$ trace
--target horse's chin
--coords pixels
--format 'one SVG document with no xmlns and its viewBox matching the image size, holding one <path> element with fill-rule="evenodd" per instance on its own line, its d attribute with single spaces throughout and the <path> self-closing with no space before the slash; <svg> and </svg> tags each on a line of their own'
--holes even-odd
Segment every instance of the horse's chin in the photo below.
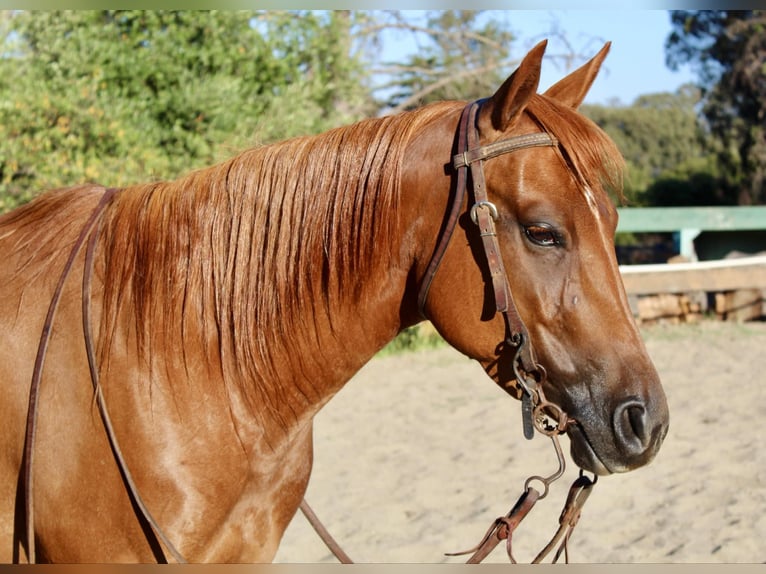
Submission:
<svg viewBox="0 0 766 574">
<path fill-rule="evenodd" d="M 581 468 L 586 471 L 602 476 L 612 474 L 615 472 L 623 472 L 623 469 L 613 469 L 607 466 L 599 457 L 590 443 L 585 433 L 579 424 L 574 424 L 569 426 L 567 433 L 570 439 L 571 445 L 571 455 L 574 462 Z"/>
</svg>

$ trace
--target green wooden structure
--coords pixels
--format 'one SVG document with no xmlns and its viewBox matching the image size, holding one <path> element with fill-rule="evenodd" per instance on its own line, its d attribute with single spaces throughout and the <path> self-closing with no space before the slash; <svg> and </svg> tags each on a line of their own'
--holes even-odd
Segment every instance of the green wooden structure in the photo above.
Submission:
<svg viewBox="0 0 766 574">
<path fill-rule="evenodd" d="M 672 232 L 677 233 L 678 252 L 691 260 L 699 259 L 694 246 L 694 240 L 702 231 L 728 232 L 720 238 L 718 251 L 724 252 L 727 248 L 735 248 L 744 241 L 762 240 L 766 235 L 766 205 L 758 206 L 688 207 L 618 208 L 619 218 L 617 232 Z M 758 232 L 749 235 L 744 232 Z"/>
</svg>

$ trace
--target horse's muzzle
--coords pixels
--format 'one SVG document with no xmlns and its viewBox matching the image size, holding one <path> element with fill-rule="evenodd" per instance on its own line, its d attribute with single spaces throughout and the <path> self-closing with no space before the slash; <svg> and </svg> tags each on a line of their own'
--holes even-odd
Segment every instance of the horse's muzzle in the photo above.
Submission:
<svg viewBox="0 0 766 574">
<path fill-rule="evenodd" d="M 584 416 L 576 416 L 577 424 L 571 425 L 568 431 L 571 441 L 571 451 L 573 460 L 584 469 L 601 475 L 629 471 L 649 463 L 656 455 L 668 431 L 669 414 L 664 393 L 658 393 L 654 392 L 646 398 L 632 396 L 625 399 L 612 409 L 610 416 L 596 417 L 592 411 Z"/>
</svg>

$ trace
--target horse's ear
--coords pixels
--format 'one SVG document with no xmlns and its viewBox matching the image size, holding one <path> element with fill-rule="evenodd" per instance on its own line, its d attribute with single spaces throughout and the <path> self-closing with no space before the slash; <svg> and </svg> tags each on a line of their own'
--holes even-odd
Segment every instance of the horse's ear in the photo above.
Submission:
<svg viewBox="0 0 766 574">
<path fill-rule="evenodd" d="M 607 42 L 601 50 L 588 62 L 550 87 L 545 93 L 545 95 L 565 105 L 574 109 L 578 108 L 586 96 L 601 67 L 602 63 L 609 51 L 612 42 Z"/>
<path fill-rule="evenodd" d="M 535 46 L 524 58 L 518 67 L 489 100 L 486 105 L 481 107 L 490 115 L 492 127 L 498 131 L 504 131 L 514 123 L 522 114 L 532 96 L 537 92 L 540 76 L 542 59 L 547 43 L 546 39 Z"/>
</svg>

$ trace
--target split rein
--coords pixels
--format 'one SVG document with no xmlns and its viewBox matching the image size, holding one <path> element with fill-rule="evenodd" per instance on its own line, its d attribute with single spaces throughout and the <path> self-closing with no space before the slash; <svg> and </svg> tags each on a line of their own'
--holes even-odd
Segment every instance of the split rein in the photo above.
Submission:
<svg viewBox="0 0 766 574">
<path fill-rule="evenodd" d="M 565 468 L 565 459 L 558 437 L 561 432 L 560 425 L 548 425 L 546 414 L 535 418 L 535 428 L 550 438 L 555 450 L 559 466 L 556 472 L 547 477 L 531 476 L 525 482 L 524 491 L 515 504 L 507 514 L 496 519 L 477 546 L 469 550 L 455 553 L 447 553 L 448 557 L 472 554 L 466 563 L 480 563 L 497 545 L 501 540 L 506 539 L 506 552 L 511 563 L 517 563 L 512 551 L 512 536 L 515 530 L 537 502 L 547 496 L 550 485 L 563 475 Z M 580 518 L 582 509 L 598 477 L 592 480 L 581 471 L 578 478 L 572 483 L 563 509 L 559 518 L 559 527 L 549 542 L 537 555 L 532 563 L 541 563 L 558 543 L 552 562 L 556 563 L 563 552 L 568 564 L 568 543 L 572 533 Z M 536 480 L 542 485 L 542 493 L 531 485 Z M 541 402 L 536 409 L 543 409 L 551 403 Z"/>
<path fill-rule="evenodd" d="M 109 202 L 118 190 L 113 187 L 105 190 L 77 238 L 57 282 L 47 313 L 41 334 L 31 380 L 22 467 L 26 524 L 27 559 L 30 564 L 36 563 L 36 550 L 34 508 L 34 485 L 33 476 L 38 407 L 43 369 L 55 317 L 67 277 L 71 272 L 78 255 L 85 244 L 85 256 L 82 283 L 82 316 L 85 345 L 94 397 L 105 429 L 110 446 L 132 504 L 139 514 L 139 519 L 145 523 L 147 535 L 155 538 L 150 543 L 158 559 L 166 561 L 159 541 L 177 562 L 184 563 L 184 559 L 162 530 L 147 508 L 136 486 L 117 440 L 101 389 L 98 368 L 96 363 L 90 317 L 91 317 L 90 296 L 96 245 L 101 218 Z"/>
<path fill-rule="evenodd" d="M 512 552 L 512 534 L 537 502 L 547 496 L 550 485 L 564 474 L 565 460 L 558 438 L 572 422 L 558 405 L 548 402 L 544 397 L 542 385 L 546 377 L 544 368 L 535 361 L 527 330 L 515 306 L 501 258 L 494 225 L 498 209 L 487 199 L 482 164 L 484 160 L 523 148 L 558 145 L 556 140 L 546 133 L 522 135 L 483 146 L 479 145 L 475 121 L 481 101 L 467 105 L 461 117 L 458 138 L 458 152 L 452 163 L 458 174 L 456 190 L 450 211 L 420 289 L 418 304 L 424 318 L 428 293 L 461 213 L 466 193 L 469 169 L 475 201 L 470 211 L 471 218 L 479 228 L 494 290 L 496 309 L 505 319 L 507 333 L 505 344 L 514 349 L 513 367 L 517 383 L 522 393 L 522 415 L 524 436 L 531 440 L 536 430 L 551 439 L 558 459 L 558 469 L 548 477 L 533 475 L 526 480 L 523 493 L 507 514 L 495 520 L 477 546 L 467 551 L 449 554 L 453 556 L 472 554 L 466 563 L 479 563 L 504 539 L 509 560 L 516 562 Z M 83 246 L 86 250 L 82 286 L 82 312 L 85 343 L 95 400 L 115 459 L 127 491 L 146 532 L 158 560 L 166 561 L 163 548 L 179 563 L 186 562 L 155 520 L 144 503 L 128 468 L 115 435 L 100 386 L 90 322 L 90 294 L 96 244 L 101 216 L 117 189 L 106 189 L 76 240 L 59 278 L 50 303 L 41 334 L 30 387 L 22 468 L 26 525 L 25 543 L 29 563 L 36 563 L 33 473 L 39 395 L 45 358 L 57 309 L 66 281 Z M 552 561 L 557 562 L 562 552 L 568 562 L 568 541 L 595 482 L 581 473 L 571 486 L 554 536 L 532 562 L 540 562 L 559 544 Z M 344 564 L 352 562 L 322 524 L 304 499 L 299 508 L 337 559 Z M 541 483 L 542 490 L 535 489 L 533 483 Z"/>
<path fill-rule="evenodd" d="M 426 303 L 431 284 L 438 270 L 462 212 L 470 178 L 474 202 L 469 212 L 471 220 L 478 227 L 493 289 L 496 311 L 503 316 L 506 326 L 506 338 L 503 345 L 515 349 L 513 364 L 515 379 L 521 394 L 523 431 L 525 438 L 532 439 L 536 430 L 551 439 L 558 461 L 558 469 L 548 477 L 531 476 L 526 480 L 523 493 L 507 514 L 495 520 L 479 543 L 472 549 L 446 555 L 455 556 L 471 554 L 466 563 L 480 563 L 502 540 L 506 540 L 506 549 L 510 562 L 516 563 L 512 550 L 512 534 L 537 502 L 547 496 L 550 485 L 565 473 L 565 458 L 557 436 L 566 432 L 569 424 L 575 424 L 558 405 L 547 401 L 543 393 L 546 371 L 535 359 L 527 329 L 516 308 L 501 255 L 494 222 L 498 215 L 497 207 L 488 200 L 482 161 L 514 151 L 534 147 L 555 147 L 559 143 L 548 133 L 532 133 L 501 140 L 484 146 L 480 145 L 476 119 L 482 100 L 467 104 L 462 113 L 457 134 L 457 151 L 452 164 L 457 173 L 455 193 L 438 242 L 423 278 L 418 296 L 420 314 L 426 319 Z M 597 478 L 589 479 L 582 471 L 571 486 L 559 519 L 559 527 L 548 544 L 538 554 L 532 563 L 540 563 L 558 545 L 552 561 L 557 562 L 563 552 L 568 563 L 568 542 Z M 343 563 L 353 562 L 332 537 L 304 499 L 300 509 L 336 558 Z M 542 491 L 535 488 L 534 483 L 542 484 Z"/>
</svg>

